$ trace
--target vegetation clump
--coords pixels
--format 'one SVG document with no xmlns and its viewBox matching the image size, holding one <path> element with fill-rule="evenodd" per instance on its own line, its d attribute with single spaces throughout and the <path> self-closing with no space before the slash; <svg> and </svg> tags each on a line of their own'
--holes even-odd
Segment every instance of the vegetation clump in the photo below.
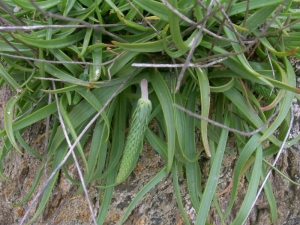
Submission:
<svg viewBox="0 0 300 225">
<path fill-rule="evenodd" d="M 223 157 L 228 152 L 235 154 L 237 158 L 235 166 L 230 199 L 226 212 L 218 211 L 221 220 L 224 224 L 234 204 L 240 177 L 245 174 L 249 184 L 244 200 L 232 223 L 243 224 L 252 208 L 262 180 L 267 177 L 267 158 L 276 155 L 286 144 L 286 136 L 289 132 L 290 110 L 293 100 L 300 92 L 296 87 L 296 77 L 288 56 L 299 58 L 300 19 L 296 1 L 271 0 L 267 1 L 212 0 L 208 1 L 192 0 L 165 0 L 63 1 L 4 0 L 0 2 L 1 37 L 0 42 L 0 85 L 7 84 L 14 92 L 14 96 L 7 102 L 4 112 L 4 129 L 0 131 L 2 142 L 0 157 L 0 175 L 2 179 L 9 179 L 3 175 L 3 162 L 10 152 L 16 150 L 21 154 L 28 153 L 41 160 L 40 175 L 46 166 L 51 166 L 51 175 L 34 199 L 30 199 L 40 180 L 41 176 L 37 176 L 28 195 L 17 206 L 29 200 L 31 205 L 42 195 L 37 209 L 29 224 L 37 219 L 45 207 L 61 171 L 79 188 L 78 192 L 84 191 L 89 202 L 86 186 L 95 181 L 106 187 L 97 216 L 92 213 L 94 223 L 103 224 L 110 204 L 115 182 L 120 183 L 126 178 L 136 163 L 142 144 L 146 141 L 158 152 L 165 162 L 164 168 L 137 193 L 119 223 L 122 223 L 145 194 L 165 177 L 172 172 L 174 190 L 179 190 L 178 175 L 183 175 L 187 183 L 190 199 L 197 213 L 196 224 L 205 224 L 211 204 L 220 209 L 218 201 L 214 201 Z M 45 149 L 32 149 L 21 136 L 27 128 L 39 121 L 46 121 Z M 126 139 L 131 141 L 131 132 L 126 138 L 125 129 L 130 126 L 128 120 L 140 135 L 136 148 L 126 168 L 130 168 L 122 177 L 116 178 L 125 146 Z M 275 199 L 270 183 L 266 181 L 265 191 L 270 207 L 270 216 L 272 223 L 278 219 Z M 137 114 L 142 110 L 140 84 L 141 80 L 147 80 L 149 84 L 147 108 L 142 119 Z M 204 188 L 201 183 L 201 165 L 198 161 L 200 155 L 210 159 L 210 173 Z M 80 182 L 74 181 L 63 166 L 67 161 L 77 164 Z M 190 224 L 182 203 L 180 192 L 176 191 L 178 206 L 186 224 Z M 195 148 L 195 129 L 201 132 L 202 150 Z M 231 132 L 238 150 L 234 152 L 226 148 Z M 147 127 L 149 121 L 156 121 L 157 133 Z M 297 138 L 289 141 L 289 145 L 298 142 Z M 28 209 L 21 223 L 27 219 Z M 276 130 L 280 131 L 280 135 L 273 135 Z M 85 147 L 90 141 L 89 150 Z"/>
</svg>

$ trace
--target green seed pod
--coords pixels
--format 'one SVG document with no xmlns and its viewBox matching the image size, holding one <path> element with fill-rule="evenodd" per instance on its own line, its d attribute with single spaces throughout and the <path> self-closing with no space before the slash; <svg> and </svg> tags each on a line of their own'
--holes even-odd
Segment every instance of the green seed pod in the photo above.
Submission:
<svg viewBox="0 0 300 225">
<path fill-rule="evenodd" d="M 128 136 L 126 142 L 122 160 L 121 161 L 119 172 L 116 179 L 116 183 L 118 184 L 122 182 L 129 176 L 133 169 L 137 161 L 139 155 L 142 149 L 143 140 L 145 131 L 149 121 L 149 117 L 151 113 L 152 108 L 152 104 L 150 100 L 141 98 L 138 101 L 137 106 L 134 112 L 131 122 Z"/>
<path fill-rule="evenodd" d="M 137 105 L 132 117 L 128 136 L 126 141 L 123 155 L 120 166 L 119 172 L 116 179 L 116 183 L 118 184 L 122 182 L 129 176 L 133 169 L 138 159 L 140 153 L 142 149 L 144 136 L 145 131 L 149 122 L 149 118 L 152 110 L 152 105 L 151 101 L 147 98 L 142 97 L 138 100 Z"/>
<path fill-rule="evenodd" d="M 271 97 L 272 93 L 272 88 L 268 87 L 267 86 L 256 83 L 253 86 L 254 91 L 259 94 L 267 98 Z"/>
</svg>

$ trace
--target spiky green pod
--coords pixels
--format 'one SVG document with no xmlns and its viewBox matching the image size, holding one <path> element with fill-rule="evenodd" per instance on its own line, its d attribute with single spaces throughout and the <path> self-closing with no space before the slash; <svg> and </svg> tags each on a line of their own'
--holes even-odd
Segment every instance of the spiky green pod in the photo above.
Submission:
<svg viewBox="0 0 300 225">
<path fill-rule="evenodd" d="M 272 88 L 261 84 L 255 83 L 253 86 L 254 91 L 259 94 L 267 98 L 271 97 L 272 95 Z"/>
<path fill-rule="evenodd" d="M 140 98 L 137 103 L 137 105 L 132 117 L 128 136 L 126 141 L 123 155 L 118 175 L 117 174 L 116 183 L 118 184 L 122 182 L 129 176 L 133 169 L 137 161 L 143 145 L 144 134 L 148 124 L 152 108 L 152 104 L 150 100 L 144 98 Z"/>
</svg>

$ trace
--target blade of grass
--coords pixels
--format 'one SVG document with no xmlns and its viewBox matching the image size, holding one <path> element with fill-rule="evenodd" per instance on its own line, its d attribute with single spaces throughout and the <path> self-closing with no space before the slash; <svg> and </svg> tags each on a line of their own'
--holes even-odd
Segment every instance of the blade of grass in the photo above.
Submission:
<svg viewBox="0 0 300 225">
<path fill-rule="evenodd" d="M 167 167 L 165 167 L 151 179 L 136 195 L 127 208 L 120 220 L 120 224 L 123 224 L 134 208 L 141 199 L 146 194 L 162 180 L 168 174 L 168 170 Z"/>
<path fill-rule="evenodd" d="M 246 219 L 249 212 L 251 211 L 252 207 L 252 203 L 256 202 L 255 201 L 255 198 L 257 191 L 259 183 L 261 173 L 262 161 L 262 146 L 261 144 L 257 146 L 255 156 L 255 161 L 253 167 L 252 174 L 251 172 L 251 177 L 246 195 L 244 198 L 242 205 L 234 221 L 233 220 L 233 225 L 236 225 L 243 224 Z"/>
<path fill-rule="evenodd" d="M 173 101 L 169 90 L 162 76 L 159 72 L 157 73 L 156 74 L 154 70 L 150 70 L 150 77 L 151 83 L 157 96 L 162 107 L 163 112 L 167 130 L 166 137 L 167 135 L 168 147 L 168 153 L 167 170 L 169 171 L 171 170 L 173 161 L 175 145 L 175 139 L 174 112 Z"/>
<path fill-rule="evenodd" d="M 177 168 L 177 164 L 178 163 L 174 162 L 172 167 L 172 171 L 173 185 L 177 202 L 179 209 L 181 213 L 183 219 L 186 225 L 190 225 L 189 219 L 186 214 L 186 212 L 183 205 L 182 200 L 181 194 L 180 192 L 180 188 L 178 182 Z"/>
<path fill-rule="evenodd" d="M 198 78 L 198 82 L 200 89 L 201 112 L 201 116 L 208 118 L 209 117 L 210 105 L 210 86 L 208 78 L 205 72 L 200 69 L 201 68 L 196 68 L 196 73 Z M 208 157 L 212 156 L 211 155 L 209 146 L 208 141 L 207 130 L 208 122 L 202 120 L 201 123 L 201 136 L 205 151 Z"/>
<path fill-rule="evenodd" d="M 241 151 L 240 155 L 236 163 L 234 171 L 233 185 L 232 188 L 230 200 L 227 208 L 225 214 L 225 218 L 227 217 L 232 209 L 236 196 L 239 182 L 241 175 L 242 175 L 241 172 L 248 159 L 256 149 L 259 145 L 262 145 L 258 141 L 261 136 L 262 135 L 256 134 L 249 139 L 244 147 Z"/>
<path fill-rule="evenodd" d="M 199 165 L 198 161 L 191 161 L 193 162 L 188 162 L 185 164 L 186 168 L 186 173 L 188 189 L 191 200 L 195 209 L 198 209 L 200 204 L 199 199 L 202 195 L 201 190 L 201 174 Z M 185 148 L 186 154 L 188 158 L 194 157 L 196 153 L 195 138 L 195 118 L 190 116 L 186 118 L 187 127 L 189 127 L 188 131 L 185 135 L 186 142 L 185 143 Z M 189 96 L 186 108 L 192 111 L 195 111 L 196 105 L 196 94 L 198 93 L 191 91 L 188 97 Z"/>
<path fill-rule="evenodd" d="M 223 157 L 229 132 L 228 131 L 223 129 L 221 133 L 220 139 L 217 148 L 215 156 L 212 160 L 211 168 L 206 186 L 201 201 L 200 206 L 197 213 L 196 224 L 205 224 L 206 219 L 213 199 L 218 182 L 219 175 Z M 229 119 L 228 112 L 225 116 L 225 125 L 229 126 Z"/>
</svg>

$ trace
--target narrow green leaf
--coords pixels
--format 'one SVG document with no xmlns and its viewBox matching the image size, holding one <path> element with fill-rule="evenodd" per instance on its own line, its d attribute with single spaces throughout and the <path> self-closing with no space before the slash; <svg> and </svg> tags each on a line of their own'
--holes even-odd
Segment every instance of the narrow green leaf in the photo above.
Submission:
<svg viewBox="0 0 300 225">
<path fill-rule="evenodd" d="M 168 171 L 166 167 L 165 167 L 151 179 L 136 195 L 127 208 L 120 221 L 120 224 L 124 224 L 123 223 L 130 214 L 139 201 L 140 201 L 145 194 L 146 194 L 162 180 L 168 173 L 167 171 Z"/>
<path fill-rule="evenodd" d="M 196 73 L 198 78 L 198 82 L 200 89 L 201 110 L 201 116 L 207 118 L 209 117 L 210 105 L 210 86 L 208 78 L 205 72 L 199 68 L 196 68 Z M 207 130 L 208 122 L 202 120 L 201 123 L 201 134 L 202 140 L 204 147 L 206 153 L 209 158 L 211 155 L 208 142 Z"/>
<path fill-rule="evenodd" d="M 57 181 L 59 173 L 57 172 L 54 176 L 50 181 L 44 191 L 44 193 L 38 207 L 35 212 L 35 213 L 31 219 L 28 223 L 29 224 L 36 220 L 38 217 L 43 211 L 49 201 L 50 196 L 55 185 Z M 61 145 L 59 150 L 56 153 L 54 157 L 54 161 L 52 166 L 52 170 L 51 171 L 55 170 L 58 165 L 63 159 L 68 149 L 66 144 L 62 145 Z"/>
<path fill-rule="evenodd" d="M 186 225 L 188 225 L 190 224 L 189 219 L 187 216 L 186 211 L 184 208 L 180 191 L 180 188 L 178 183 L 177 168 L 176 164 L 178 163 L 174 162 L 172 168 L 172 172 L 173 184 L 176 198 L 179 209 L 181 213 L 183 219 Z"/>
<path fill-rule="evenodd" d="M 7 136 L 9 139 L 14 148 L 21 154 L 23 154 L 16 141 L 15 138 L 13 126 L 13 117 L 15 113 L 15 110 L 14 110 L 16 103 L 20 100 L 21 96 L 14 96 L 7 102 L 5 107 L 4 110 L 4 126 Z"/>
<path fill-rule="evenodd" d="M 15 204 L 11 204 L 14 206 L 21 206 L 23 204 L 28 201 L 28 200 L 32 195 L 34 191 L 35 191 L 38 184 L 40 180 L 42 173 L 44 170 L 44 169 L 42 166 L 38 171 L 36 175 L 34 180 L 30 189 L 26 195 L 22 200 Z"/>
<path fill-rule="evenodd" d="M 224 153 L 229 132 L 227 130 L 223 129 L 221 134 L 216 153 L 214 159 L 212 159 L 212 163 L 211 168 L 206 186 L 201 201 L 200 207 L 197 212 L 197 215 L 196 224 L 205 224 L 206 219 L 208 215 L 213 198 L 214 197 L 216 188 L 218 184 L 218 180 L 222 163 Z M 229 127 L 229 119 L 228 112 L 225 116 L 225 125 Z"/>
<path fill-rule="evenodd" d="M 15 92 L 19 91 L 23 91 L 22 90 L 17 82 L 8 74 L 6 69 L 3 66 L 1 62 L 0 65 L 0 73 L 1 75 L 7 83 Z"/>
<path fill-rule="evenodd" d="M 22 129 L 31 125 L 38 121 L 39 121 L 56 112 L 57 111 L 56 107 L 55 102 L 45 106 L 42 108 L 28 115 L 21 119 L 20 119 L 13 123 L 13 131 Z M 0 137 L 2 137 L 5 135 L 5 131 L 0 131 Z"/>
<path fill-rule="evenodd" d="M 165 21 L 169 22 L 169 16 L 168 18 L 169 9 L 163 4 L 159 2 L 151 0 L 133 0 L 133 2 L 137 4 L 142 8 L 156 16 L 160 19 L 164 20 Z"/>
<path fill-rule="evenodd" d="M 239 225 L 244 223 L 249 213 L 252 208 L 252 203 L 253 205 L 256 196 L 259 183 L 260 179 L 262 163 L 262 145 L 258 145 L 256 150 L 255 159 L 255 160 L 249 183 L 248 189 L 246 193 L 246 195 L 243 200 L 243 202 L 237 215 L 234 221 L 233 220 L 233 225 Z"/>
<path fill-rule="evenodd" d="M 111 42 L 115 45 L 123 49 L 128 51 L 141 52 L 158 52 L 163 50 L 163 40 L 159 40 L 157 41 L 148 42 L 142 43 L 124 43 L 113 41 Z"/>
<path fill-rule="evenodd" d="M 267 180 L 267 181 L 264 187 L 264 192 L 267 198 L 270 208 L 270 218 L 272 223 L 276 222 L 278 219 L 278 213 L 276 200 L 273 192 L 272 187 L 270 180 Z M 262 165 L 261 178 L 262 182 L 263 181 L 267 174 L 267 173 L 266 169 L 264 165 Z M 265 161 L 264 158 L 263 161 Z"/>
<path fill-rule="evenodd" d="M 169 19 L 170 29 L 171 36 L 174 43 L 179 50 L 188 50 L 191 48 L 183 41 L 180 29 L 180 24 L 181 18 L 178 17 L 172 10 L 168 10 Z M 177 0 L 169 0 L 170 5 L 174 7 L 175 9 L 179 8 L 177 6 Z"/>
<path fill-rule="evenodd" d="M 61 96 L 59 103 L 62 117 L 65 124 L 65 128 L 69 131 L 74 141 L 75 140 L 76 140 L 78 136 L 77 135 L 73 125 L 68 116 L 66 108 L 67 106 L 66 100 L 66 96 L 62 97 Z M 86 170 L 88 170 L 88 167 L 87 161 L 85 156 L 84 151 L 79 141 L 77 145 L 76 144 L 76 148 L 77 148 L 85 166 Z M 90 171 L 87 171 L 87 172 L 88 173 Z"/>
<path fill-rule="evenodd" d="M 159 72 L 157 73 L 156 74 L 154 70 L 150 70 L 150 77 L 151 83 L 158 98 L 162 107 L 163 112 L 167 130 L 167 135 L 166 133 L 168 144 L 168 153 L 167 170 L 170 171 L 172 167 L 173 157 L 174 157 L 175 141 L 174 111 L 173 102 L 170 92 L 162 76 Z"/>
<path fill-rule="evenodd" d="M 63 48 L 78 42 L 84 38 L 84 35 L 85 31 L 83 30 L 75 34 L 65 37 L 58 38 L 50 40 L 41 40 L 34 38 L 30 38 L 27 36 L 19 34 L 13 34 L 16 39 L 20 40 L 25 43 L 31 46 L 33 46 L 41 48 L 52 49 L 59 48 Z"/>
<path fill-rule="evenodd" d="M 238 159 L 235 166 L 234 173 L 233 185 L 232 187 L 230 199 L 228 206 L 226 210 L 225 217 L 226 218 L 231 210 L 235 200 L 241 175 L 243 175 L 241 173 L 243 170 L 243 168 L 249 158 L 259 145 L 262 145 L 258 141 L 261 136 L 259 134 L 255 134 L 248 140 L 246 144 L 242 150 Z M 259 174 L 259 173 L 260 172 L 256 173 Z"/>
<path fill-rule="evenodd" d="M 254 12 L 246 21 L 246 28 L 249 30 L 245 33 L 249 34 L 250 33 L 264 23 L 269 16 L 271 16 L 274 11 L 278 6 L 278 5 L 282 3 L 279 2 L 278 3 L 267 6 L 265 6 Z M 252 3 L 251 1 L 250 6 Z"/>
</svg>

